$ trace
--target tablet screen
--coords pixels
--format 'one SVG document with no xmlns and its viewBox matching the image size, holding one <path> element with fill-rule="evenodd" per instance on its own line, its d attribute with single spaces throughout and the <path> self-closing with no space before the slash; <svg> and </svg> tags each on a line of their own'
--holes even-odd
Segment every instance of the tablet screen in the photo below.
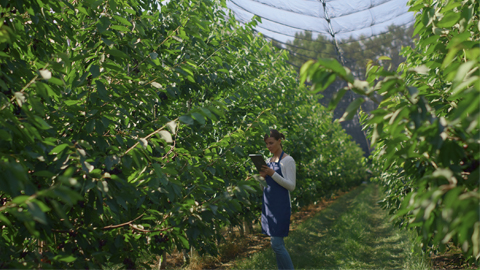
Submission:
<svg viewBox="0 0 480 270">
<path fill-rule="evenodd" d="M 254 164 L 258 171 L 259 173 L 262 169 L 262 166 L 265 165 L 267 165 L 262 155 L 258 154 L 250 154 L 249 156 Z"/>
</svg>

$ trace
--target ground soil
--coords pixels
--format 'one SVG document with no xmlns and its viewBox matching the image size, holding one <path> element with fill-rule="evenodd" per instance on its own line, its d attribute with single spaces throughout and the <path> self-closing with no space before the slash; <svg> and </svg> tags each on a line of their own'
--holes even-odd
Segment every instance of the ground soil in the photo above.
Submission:
<svg viewBox="0 0 480 270">
<path fill-rule="evenodd" d="M 449 251 L 443 254 L 435 255 L 431 256 L 432 269 L 479 269 L 480 265 L 473 264 L 468 262 L 462 254 L 458 251 Z"/>
</svg>

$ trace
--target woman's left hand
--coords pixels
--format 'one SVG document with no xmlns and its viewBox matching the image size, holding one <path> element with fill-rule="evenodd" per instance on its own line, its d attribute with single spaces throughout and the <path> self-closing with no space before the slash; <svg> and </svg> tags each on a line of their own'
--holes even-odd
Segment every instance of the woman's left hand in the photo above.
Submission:
<svg viewBox="0 0 480 270">
<path fill-rule="evenodd" d="M 273 169 L 265 165 L 263 165 L 262 168 L 261 176 L 265 177 L 267 175 L 271 176 L 276 172 Z"/>
</svg>

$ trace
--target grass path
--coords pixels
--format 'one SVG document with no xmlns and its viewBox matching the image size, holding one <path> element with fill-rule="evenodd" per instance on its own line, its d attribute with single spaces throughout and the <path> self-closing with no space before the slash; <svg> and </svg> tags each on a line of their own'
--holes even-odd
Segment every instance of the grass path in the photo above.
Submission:
<svg viewBox="0 0 480 270">
<path fill-rule="evenodd" d="M 379 199 L 377 187 L 373 185 L 359 187 L 338 199 L 334 204 L 303 223 L 285 239 L 286 245 L 296 269 L 423 269 L 430 268 L 423 258 L 419 256 L 408 232 L 396 228 L 389 222 L 387 213 L 376 204 Z M 233 269 L 276 269 L 274 254 L 269 247 L 261 252 L 257 253 L 250 257 L 234 263 Z"/>
</svg>

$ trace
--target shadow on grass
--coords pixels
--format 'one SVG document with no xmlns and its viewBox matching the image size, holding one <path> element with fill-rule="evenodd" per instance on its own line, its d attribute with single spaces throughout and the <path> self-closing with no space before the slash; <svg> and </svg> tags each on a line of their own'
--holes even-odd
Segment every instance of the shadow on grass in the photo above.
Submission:
<svg viewBox="0 0 480 270">
<path fill-rule="evenodd" d="M 360 187 L 343 196 L 329 207 L 302 224 L 285 239 L 286 245 L 296 269 L 405 269 L 405 259 L 411 259 L 407 251 L 411 246 L 410 239 L 405 233 L 394 227 L 388 220 L 388 215 L 376 203 L 378 199 L 376 186 L 371 185 Z M 273 252 L 269 248 L 235 265 L 234 269 L 276 269 L 276 264 Z"/>
</svg>

